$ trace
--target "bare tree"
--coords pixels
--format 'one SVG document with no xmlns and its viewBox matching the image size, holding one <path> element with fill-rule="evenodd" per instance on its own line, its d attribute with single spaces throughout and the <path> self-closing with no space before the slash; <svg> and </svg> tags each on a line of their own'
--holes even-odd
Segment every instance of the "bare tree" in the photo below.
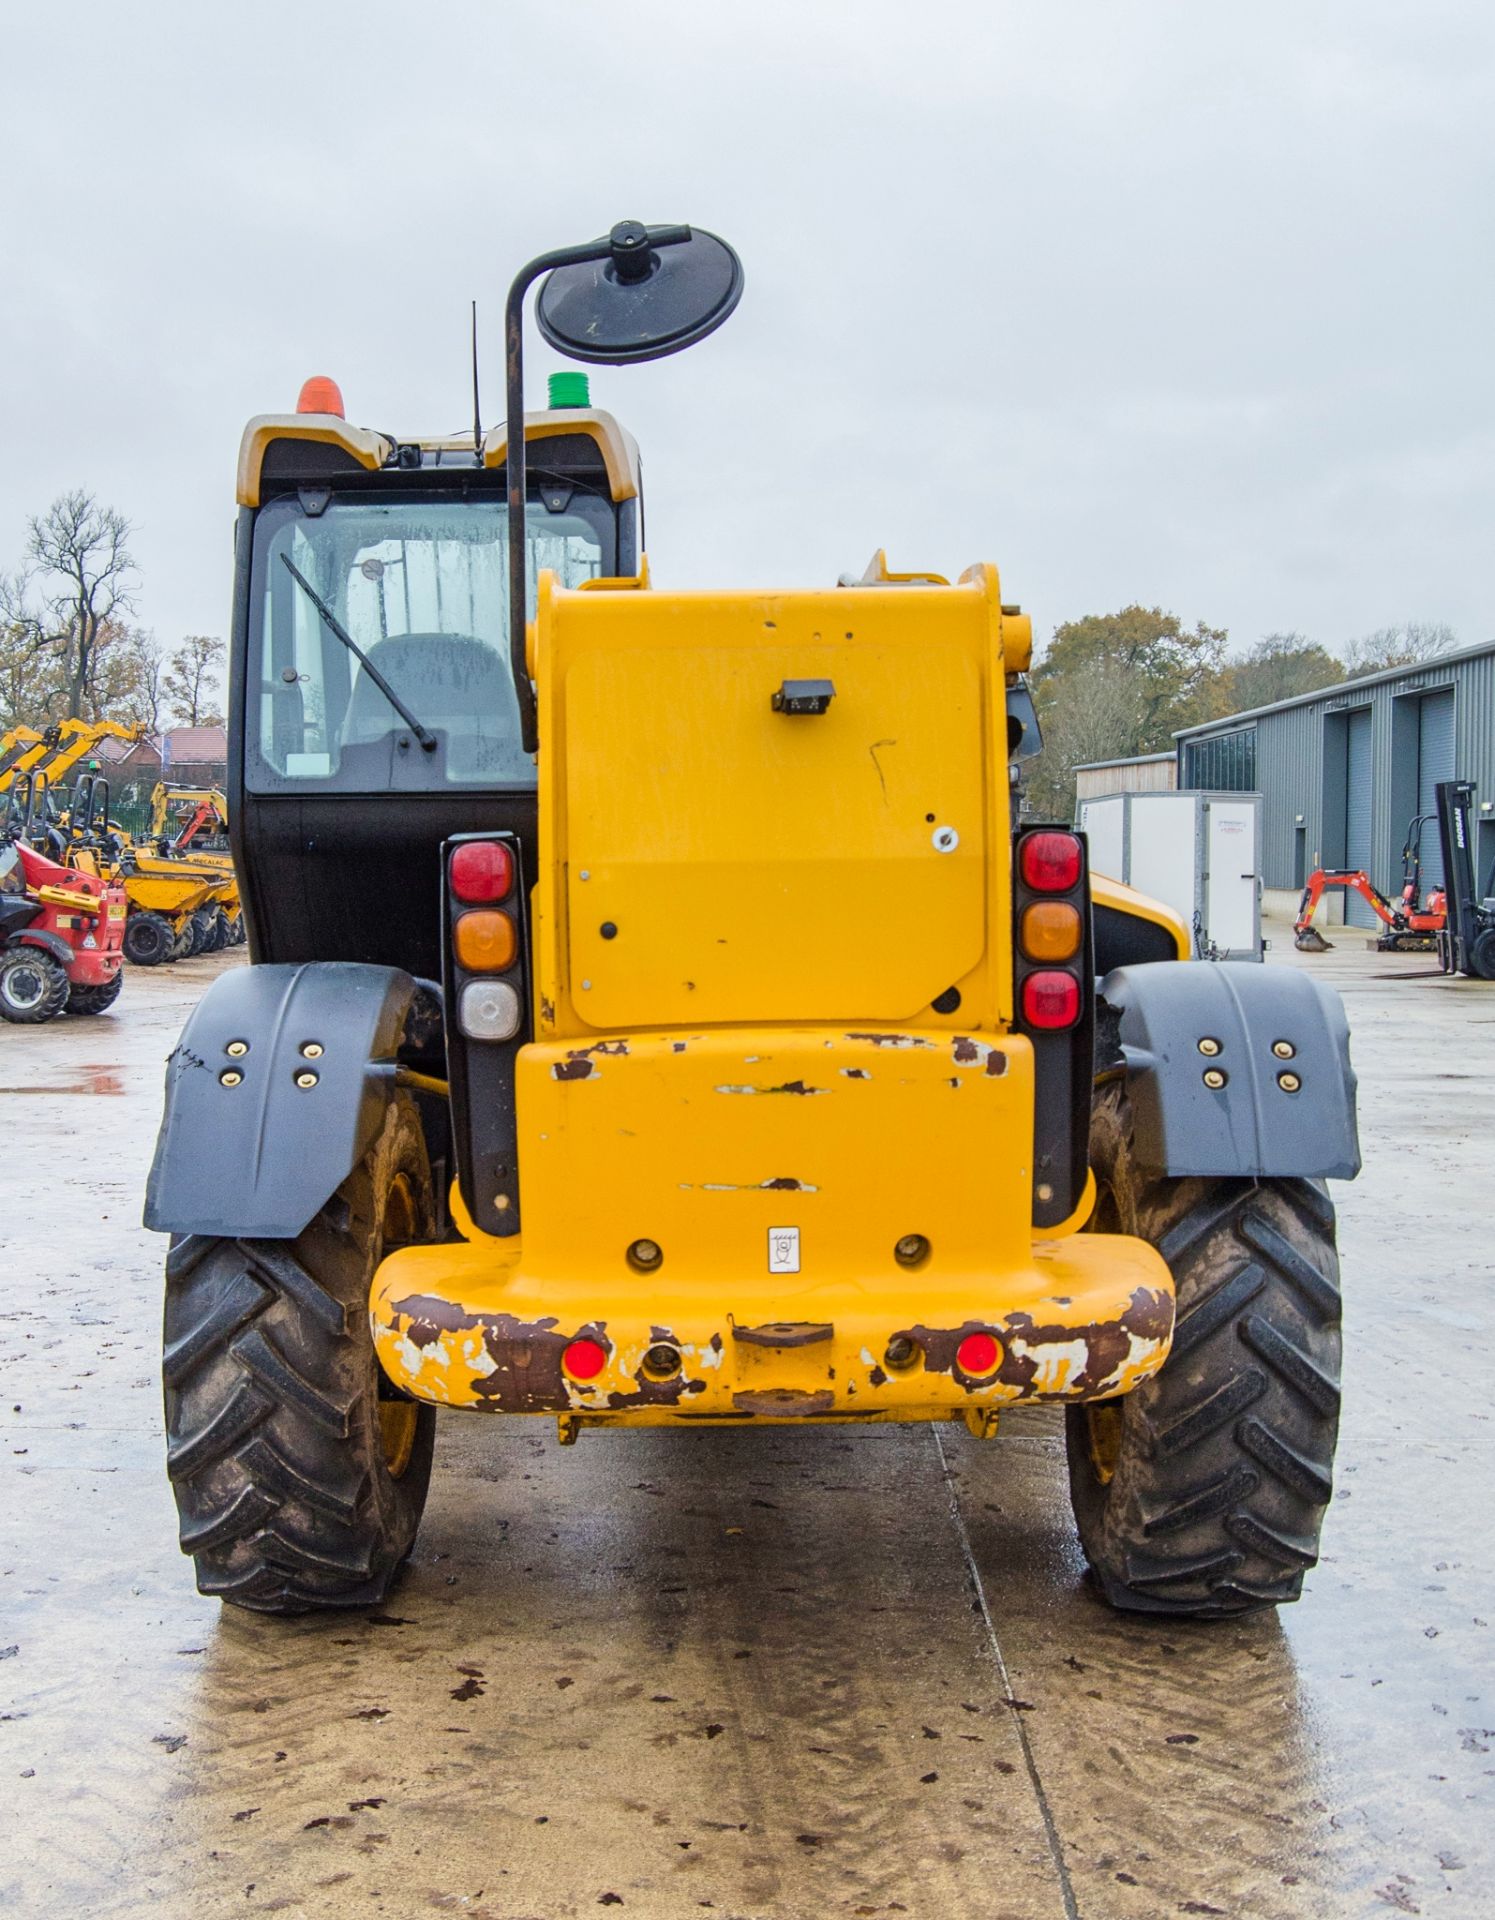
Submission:
<svg viewBox="0 0 1495 1920">
<path fill-rule="evenodd" d="M 214 636 L 188 635 L 171 655 L 162 682 L 163 695 L 183 724 L 194 727 L 222 723 L 223 715 L 217 703 L 221 694 L 221 674 L 226 652 L 223 640 Z"/>
<path fill-rule="evenodd" d="M 152 631 L 111 620 L 102 630 L 97 651 L 92 718 L 109 718 L 132 726 L 147 734 L 159 733 L 164 719 L 163 661 L 161 648 Z"/>
<path fill-rule="evenodd" d="M 1457 645 L 1457 635 L 1446 623 L 1413 622 L 1381 628 L 1348 643 L 1342 652 L 1350 678 L 1389 669 L 1420 664 L 1452 649 Z"/>
<path fill-rule="evenodd" d="M 10 617 L 6 595 L 11 582 L 0 580 L 0 729 L 19 724 L 40 725 L 47 715 L 47 697 L 51 687 L 49 672 L 52 662 L 50 654 L 38 644 L 24 621 Z"/>
<path fill-rule="evenodd" d="M 6 726 L 19 722 L 39 725 L 62 717 L 63 689 L 55 646 L 48 622 L 35 604 L 29 573 L 22 570 L 0 577 L 0 676 L 5 684 L 3 697 Z"/>
<path fill-rule="evenodd" d="M 85 717 L 97 706 L 96 685 L 101 644 L 107 644 L 106 623 L 117 621 L 131 607 L 134 563 L 128 547 L 131 524 L 114 508 L 101 507 L 88 491 L 76 488 L 55 500 L 45 514 L 29 519 L 25 573 L 6 584 L 0 611 L 22 632 L 38 654 L 52 655 L 52 684 L 45 699 L 52 718 Z M 39 603 L 32 598 L 33 583 L 41 595 Z"/>
</svg>

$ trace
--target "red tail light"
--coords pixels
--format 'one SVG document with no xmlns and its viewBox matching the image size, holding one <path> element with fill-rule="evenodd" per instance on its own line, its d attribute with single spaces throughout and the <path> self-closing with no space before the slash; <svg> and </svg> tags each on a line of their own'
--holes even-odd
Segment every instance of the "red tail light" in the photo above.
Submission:
<svg viewBox="0 0 1495 1920">
<path fill-rule="evenodd" d="M 452 853 L 449 870 L 450 885 L 457 898 L 468 904 L 490 903 L 504 899 L 513 885 L 513 859 L 509 847 L 503 843 L 474 841 L 461 844 Z"/>
<path fill-rule="evenodd" d="M 569 1376 L 580 1381 L 588 1381 L 596 1378 L 603 1370 L 607 1362 L 607 1351 L 597 1340 L 583 1337 L 570 1342 L 563 1352 L 562 1361 L 564 1369 Z"/>
<path fill-rule="evenodd" d="M 1029 974 L 1022 983 L 1022 1006 L 1025 1023 L 1034 1029 L 1051 1030 L 1069 1027 L 1078 1020 L 1081 1009 L 1081 990 L 1078 978 L 1067 971 L 1045 970 Z"/>
<path fill-rule="evenodd" d="M 990 1373 L 997 1367 L 1000 1356 L 1000 1349 L 995 1338 L 990 1333 L 978 1332 L 966 1336 L 958 1345 L 956 1355 L 957 1366 L 968 1375 L 977 1376 Z"/>
<path fill-rule="evenodd" d="M 1021 842 L 1020 859 L 1022 879 L 1028 887 L 1038 892 L 1055 893 L 1068 891 L 1078 884 L 1082 868 L 1081 844 L 1073 835 L 1051 831 L 1040 831 L 1029 835 Z"/>
</svg>

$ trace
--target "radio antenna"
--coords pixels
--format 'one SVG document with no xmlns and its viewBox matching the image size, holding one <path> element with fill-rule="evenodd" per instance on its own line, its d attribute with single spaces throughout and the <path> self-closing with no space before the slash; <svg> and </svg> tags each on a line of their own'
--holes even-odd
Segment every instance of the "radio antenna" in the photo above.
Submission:
<svg viewBox="0 0 1495 1920">
<path fill-rule="evenodd" d="M 471 342 L 474 424 L 473 428 L 475 457 L 480 461 L 482 453 L 482 434 L 480 408 L 477 318 L 476 299 L 471 302 L 472 324 L 472 337 Z"/>
</svg>

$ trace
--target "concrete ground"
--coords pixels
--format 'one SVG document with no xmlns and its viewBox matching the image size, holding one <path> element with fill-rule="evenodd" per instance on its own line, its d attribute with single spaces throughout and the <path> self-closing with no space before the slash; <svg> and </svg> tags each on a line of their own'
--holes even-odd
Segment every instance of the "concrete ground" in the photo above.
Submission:
<svg viewBox="0 0 1495 1920">
<path fill-rule="evenodd" d="M 1347 995 L 1360 1081 L 1365 1174 L 1339 1193 L 1347 1306 L 1346 1420 L 1323 1557 L 1299 1606 L 1215 1629 L 1112 1616 L 1087 1589 L 1067 1504 L 1061 1424 L 1048 1412 L 1009 1417 L 993 1443 L 952 1428 L 589 1435 L 563 1452 L 545 1425 L 447 1415 L 414 1564 L 384 1613 L 284 1623 L 232 1612 L 195 1595 L 163 1470 L 157 1369 L 161 1244 L 138 1226 L 165 1054 L 191 1002 L 227 958 L 131 974 L 114 1015 L 0 1031 L 0 1109 L 7 1117 L 0 1522 L 0 1911 L 18 1916 L 423 1915 L 559 1920 L 615 1906 L 655 1920 L 907 1915 L 917 1920 L 1157 1920 L 1158 1916 L 1486 1915 L 1495 1910 L 1495 1573 L 1491 1265 L 1495 987 L 1437 977 L 1427 956 L 1375 957 L 1351 933 L 1309 962 L 1279 925 L 1273 959 L 1308 966 Z"/>
</svg>

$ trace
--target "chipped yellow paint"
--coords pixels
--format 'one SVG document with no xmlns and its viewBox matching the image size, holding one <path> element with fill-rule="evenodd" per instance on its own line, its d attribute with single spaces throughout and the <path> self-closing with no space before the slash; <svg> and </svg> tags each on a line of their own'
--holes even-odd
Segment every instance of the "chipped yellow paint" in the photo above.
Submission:
<svg viewBox="0 0 1495 1920">
<path fill-rule="evenodd" d="M 583 1423 L 965 1418 L 1033 1399 L 1083 1401 L 1126 1392 L 1163 1363 L 1173 1327 L 1173 1282 L 1159 1253 L 1137 1239 L 1084 1233 L 1094 1186 L 1060 1228 L 1033 1232 L 1034 1050 L 1011 1026 L 1013 983 L 1006 685 L 1030 644 L 1026 619 L 1003 612 L 996 570 L 978 566 L 953 585 L 886 574 L 823 593 L 660 594 L 640 581 L 567 593 L 542 575 L 531 654 L 540 697 L 540 871 L 533 898 L 535 1039 L 516 1058 L 521 1234 L 490 1239 L 456 1208 L 462 1242 L 400 1249 L 376 1272 L 370 1301 L 378 1355 L 394 1382 L 433 1404 L 559 1416 L 571 1438 Z M 828 678 L 836 690 L 824 714 L 786 716 L 771 701 L 782 680 Z M 562 1356 L 581 1337 L 606 1356 L 597 1378 L 571 1378 Z M 995 1339 L 995 1364 L 970 1375 L 959 1356 L 972 1333 Z M 958 1009 L 934 1011 L 954 986 Z"/>
<path fill-rule="evenodd" d="M 491 1240 L 468 1227 L 468 1243 L 401 1250 L 382 1263 L 373 1289 L 372 1324 L 381 1363 L 397 1385 L 437 1405 L 576 1415 L 631 1424 L 789 1419 L 940 1418 L 1034 1400 L 1087 1400 L 1127 1392 L 1163 1364 L 1171 1331 L 1173 1296 L 1168 1271 L 1154 1250 L 1131 1238 L 1087 1234 L 1033 1248 L 1029 1260 L 987 1284 L 892 1269 L 850 1285 L 834 1271 L 775 1285 L 765 1273 L 728 1286 L 686 1273 L 641 1276 L 621 1267 L 607 1291 L 532 1274 L 518 1240 Z M 966 1378 L 952 1358 L 958 1338 L 975 1330 L 995 1333 L 1005 1357 L 995 1374 Z M 597 1380 L 568 1380 L 558 1362 L 563 1344 L 582 1334 L 607 1348 L 608 1363 Z M 749 1345 L 739 1335 L 782 1323 L 792 1313 L 789 1330 L 824 1322 L 831 1334 L 808 1345 Z M 644 1355 L 663 1342 L 678 1351 L 681 1371 L 669 1382 L 649 1379 Z M 913 1336 L 918 1355 L 902 1369 L 885 1363 L 894 1336 Z M 775 1410 L 772 1395 L 798 1395 L 802 1407 Z"/>
</svg>

